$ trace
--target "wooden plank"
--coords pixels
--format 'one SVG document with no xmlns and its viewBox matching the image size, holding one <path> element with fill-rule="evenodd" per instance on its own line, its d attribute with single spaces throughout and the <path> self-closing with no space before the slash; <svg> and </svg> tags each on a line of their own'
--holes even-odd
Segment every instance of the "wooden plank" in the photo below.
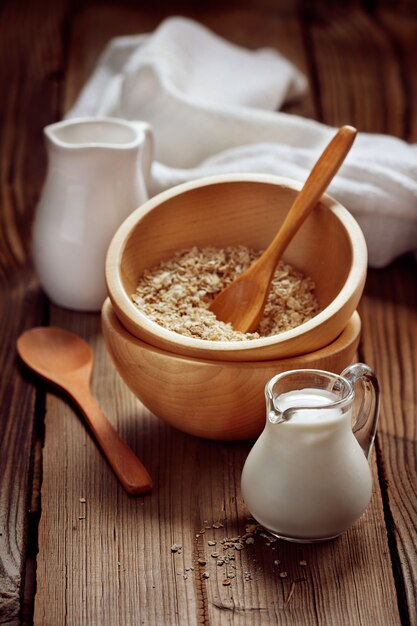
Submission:
<svg viewBox="0 0 417 626">
<path fill-rule="evenodd" d="M 393 561 L 396 572 L 397 587 L 404 606 L 408 605 L 408 612 L 404 611 L 404 623 L 417 624 L 417 563 L 415 556 L 417 549 L 417 504 L 416 500 L 417 486 L 417 474 L 413 458 L 415 452 L 417 436 L 417 398 L 416 393 L 417 371 L 417 302 L 416 263 L 411 259 L 402 259 L 387 269 L 370 271 L 365 297 L 362 301 L 363 338 L 362 345 L 363 356 L 366 361 L 374 364 L 381 382 L 382 393 L 381 421 L 378 434 L 377 446 L 380 463 L 380 480 L 386 491 L 385 496 L 388 519 L 391 524 Z"/>
<path fill-rule="evenodd" d="M 399 68 L 399 78 L 401 81 L 404 92 L 404 103 L 403 120 L 404 134 L 403 138 L 411 142 L 417 142 L 417 117 L 415 104 L 417 97 L 417 73 L 416 69 L 417 47 L 417 15 L 413 12 L 403 12 L 396 9 L 390 9 L 384 8 L 376 11 L 375 18 L 390 38 L 392 47 L 398 60 Z"/>
<path fill-rule="evenodd" d="M 240 473 L 250 445 L 200 441 L 170 429 L 151 414 L 130 394 L 109 363 L 101 338 L 99 316 L 75 314 L 53 307 L 50 322 L 76 331 L 90 342 L 96 354 L 93 388 L 102 407 L 129 444 L 138 453 L 156 481 L 153 495 L 134 499 L 125 495 L 75 413 L 57 396 L 48 396 L 44 455 L 43 510 L 39 535 L 38 586 L 34 624 L 74 623 L 151 624 L 344 624 L 371 623 L 375 626 L 400 623 L 386 535 L 382 505 L 377 482 L 371 506 L 361 520 L 339 540 L 320 546 L 302 546 L 272 541 L 258 533 L 241 551 L 230 548 L 231 562 L 218 565 L 218 559 L 211 556 L 213 548 L 223 554 L 222 538 L 242 535 L 249 520 L 240 493 Z M 98 56 L 98 44 L 110 35 L 142 31 L 162 17 L 133 10 L 128 12 L 96 7 L 94 11 L 81 12 L 71 38 L 72 51 L 65 103 L 69 106 Z M 271 15 L 265 15 L 248 39 L 248 19 L 237 12 L 227 19 L 221 10 L 215 15 L 201 14 L 202 20 L 223 34 L 237 33 L 241 44 L 264 45 L 264 30 L 272 34 Z M 286 50 L 293 50 L 294 58 L 304 59 L 300 38 L 286 42 Z M 330 65 L 323 70 L 324 80 L 330 81 L 335 67 Z M 222 585 L 226 575 L 234 572 L 230 585 Z M 171 552 L 172 544 L 182 544 L 182 551 Z M 199 566 L 198 558 L 208 562 Z M 218 542 L 209 547 L 208 540 Z"/>
<path fill-rule="evenodd" d="M 136 498 L 126 496 L 75 413 L 58 397 L 48 396 L 44 455 L 43 510 L 39 536 L 38 587 L 34 624 L 61 624 L 65 614 L 68 623 L 81 624 L 98 623 L 127 624 L 148 623 L 197 624 L 204 619 L 211 624 L 257 624 L 260 615 L 264 624 L 322 624 L 359 623 L 372 615 L 373 624 L 399 623 L 391 595 L 386 592 L 391 582 L 385 566 L 387 551 L 374 548 L 384 546 L 385 531 L 376 493 L 371 507 L 357 525 L 339 540 L 322 546 L 301 546 L 273 541 L 259 534 L 240 551 L 231 549 L 227 551 L 234 559 L 220 566 L 211 553 L 225 554 L 221 540 L 244 534 L 249 517 L 240 496 L 240 473 L 250 445 L 200 441 L 171 429 L 149 413 L 127 390 L 110 365 L 98 329 L 98 316 L 70 314 L 57 309 L 52 312 L 51 322 L 77 331 L 94 346 L 96 360 L 93 388 L 103 408 L 125 439 L 140 456 L 156 481 L 153 495 Z M 172 544 L 182 544 L 181 552 L 171 552 Z M 224 586 L 222 581 L 231 574 L 231 586 Z M 343 578 L 343 584 L 338 592 L 334 582 Z M 372 584 L 374 572 L 378 572 L 378 584 Z M 361 588 L 368 590 L 362 600 Z M 216 546 L 210 546 L 207 541 L 217 541 Z M 208 562 L 199 566 L 198 558 Z M 224 526 L 212 528 L 218 521 Z"/>
<path fill-rule="evenodd" d="M 380 479 L 389 535 L 389 541 L 402 622 L 417 624 L 415 559 L 411 556 L 416 554 L 415 499 L 417 477 L 410 461 L 409 450 L 415 445 L 416 437 L 415 427 L 416 337 L 417 329 L 415 312 L 416 290 L 414 260 L 409 259 L 379 272 L 371 271 L 360 309 L 363 324 L 361 348 L 362 359 L 376 368 L 383 392 L 381 423 L 377 440 Z M 361 130 L 388 133 L 406 138 L 413 137 L 417 111 L 409 95 L 415 87 L 415 73 L 412 59 L 415 58 L 415 41 L 410 34 L 416 31 L 416 19 L 399 14 L 392 20 L 392 13 L 383 12 L 384 21 L 378 19 L 378 13 L 372 18 L 351 10 L 343 23 L 334 24 L 331 18 L 312 27 L 312 40 L 317 53 L 317 62 L 322 102 L 321 107 L 324 121 L 337 124 L 349 120 Z M 329 64 L 334 64 L 334 72 L 327 71 Z M 334 81 L 336 75 L 340 75 L 340 84 Z M 349 84 L 349 92 L 344 91 L 344 84 Z M 350 38 L 356 45 L 347 44 Z"/>
<path fill-rule="evenodd" d="M 349 123 L 355 125 L 359 131 L 384 133 L 402 137 L 404 132 L 404 112 L 406 105 L 406 95 L 403 90 L 400 78 L 398 60 L 395 55 L 390 40 L 374 20 L 358 8 L 350 7 L 348 11 L 340 9 L 332 12 L 323 9 L 321 13 L 313 15 L 308 29 L 311 51 L 316 68 L 313 82 L 318 94 L 321 121 L 336 127 Z"/>
<path fill-rule="evenodd" d="M 35 389 L 28 374 L 20 367 L 16 368 L 15 339 L 25 328 L 41 323 L 44 315 L 44 301 L 38 289 L 30 261 L 30 225 L 45 167 L 45 154 L 41 129 L 43 124 L 53 119 L 56 114 L 56 74 L 62 65 L 62 52 L 60 40 L 60 9 L 55 8 L 54 3 L 44 2 L 34 15 L 15 3 L 3 2 L 0 8 L 0 83 L 3 87 L 0 102 L 0 180 L 1 184 L 0 239 L 0 310 L 1 328 L 0 357 L 2 375 L 0 379 L 0 623 L 5 624 L 19 624 L 22 618 L 22 604 L 25 582 L 25 571 L 29 518 L 37 514 L 31 510 L 31 470 L 33 462 L 33 441 L 37 434 L 35 423 Z"/>
<path fill-rule="evenodd" d="M 14 339 L 25 326 L 40 323 L 41 303 L 33 292 L 29 293 L 28 284 L 22 281 L 13 299 L 3 288 L 0 292 L 1 305 L 0 310 L 3 331 L 0 355 L 2 367 L 2 375 L 0 385 L 0 624 L 17 624 L 20 616 L 24 585 L 24 573 L 28 528 L 28 519 L 27 515 L 30 501 L 32 455 L 34 431 L 34 406 L 35 398 L 34 389 L 27 384 L 27 377 L 15 368 L 16 356 L 14 346 Z"/>
</svg>

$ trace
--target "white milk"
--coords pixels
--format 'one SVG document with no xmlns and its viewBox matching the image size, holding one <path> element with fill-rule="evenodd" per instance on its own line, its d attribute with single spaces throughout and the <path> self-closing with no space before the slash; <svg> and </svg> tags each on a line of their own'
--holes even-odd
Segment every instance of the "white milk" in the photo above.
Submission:
<svg viewBox="0 0 417 626">
<path fill-rule="evenodd" d="M 301 407 L 297 411 L 291 418 L 292 423 L 297 424 L 305 424 L 310 425 L 313 419 L 317 423 L 323 422 L 327 423 L 331 420 L 337 421 L 342 419 L 342 411 L 338 408 L 327 408 L 323 411 L 318 408 L 315 410 L 310 410 L 319 407 L 329 407 L 329 405 L 336 403 L 339 399 L 336 394 L 323 389 L 309 388 L 291 391 L 281 394 L 274 402 L 275 408 L 282 412 L 289 408 Z"/>
<path fill-rule="evenodd" d="M 293 413 L 289 421 L 276 423 L 277 417 L 270 413 L 265 429 L 249 454 L 242 473 L 242 493 L 247 506 L 258 522 L 278 536 L 298 541 L 317 541 L 334 537 L 348 529 L 368 505 L 372 491 L 372 480 L 367 460 L 351 429 L 351 405 L 345 403 L 343 408 L 334 404 L 338 399 L 337 395 L 320 389 L 307 388 L 284 393 L 274 399 L 274 408 L 282 411 L 291 407 L 303 407 Z"/>
</svg>

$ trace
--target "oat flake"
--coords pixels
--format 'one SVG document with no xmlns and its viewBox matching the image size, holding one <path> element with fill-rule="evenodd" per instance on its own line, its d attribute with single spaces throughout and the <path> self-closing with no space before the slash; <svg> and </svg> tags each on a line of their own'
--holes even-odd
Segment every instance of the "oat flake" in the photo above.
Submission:
<svg viewBox="0 0 417 626">
<path fill-rule="evenodd" d="M 233 246 L 222 249 L 211 247 L 199 248 L 195 247 L 177 252 L 174 257 L 144 272 L 139 281 L 136 291 L 131 297 L 136 306 L 149 318 L 161 326 L 185 336 L 214 341 L 239 341 L 277 334 L 295 327 L 305 322 L 318 313 L 319 306 L 314 293 L 315 286 L 312 279 L 304 275 L 288 263 L 280 261 L 275 272 L 263 317 L 256 333 L 242 333 L 234 330 L 231 325 L 217 320 L 216 315 L 207 309 L 216 294 L 250 266 L 261 253 L 251 250 L 244 246 Z"/>
</svg>

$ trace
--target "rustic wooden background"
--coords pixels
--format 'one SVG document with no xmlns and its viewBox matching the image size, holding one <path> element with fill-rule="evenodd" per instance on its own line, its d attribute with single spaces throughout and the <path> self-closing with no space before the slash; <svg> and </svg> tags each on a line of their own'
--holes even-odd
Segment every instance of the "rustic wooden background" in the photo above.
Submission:
<svg viewBox="0 0 417 626">
<path fill-rule="evenodd" d="M 247 47 L 274 46 L 306 73 L 312 86 L 309 96 L 289 110 L 337 126 L 349 122 L 362 131 L 388 133 L 417 143 L 417 5 L 414 1 L 312 2 L 257 0 L 242 2 L 87 2 L 64 0 L 24 1 L 4 0 L 0 5 L 0 334 L 0 624 L 70 624 L 273 624 L 370 625 L 417 624 L 416 497 L 417 280 L 415 259 L 403 257 L 384 270 L 370 271 L 360 311 L 364 325 L 359 357 L 376 368 L 383 390 L 382 412 L 374 459 L 375 496 L 363 519 L 340 540 L 318 547 L 272 543 L 262 536 L 236 556 L 236 576 L 230 588 L 221 585 L 226 571 L 210 562 L 207 540 L 244 533 L 246 516 L 239 489 L 240 471 L 251 444 L 228 444 L 199 441 L 170 429 L 145 410 L 118 379 L 107 357 L 101 337 L 99 315 L 71 313 L 49 304 L 39 288 L 30 257 L 30 227 L 47 165 L 41 128 L 61 118 L 78 94 L 108 39 L 117 35 L 152 31 L 164 17 L 174 13 L 194 17 L 222 36 Z M 153 474 L 156 485 L 152 496 L 132 500 L 123 493 L 74 410 L 35 379 L 16 361 L 15 340 L 25 328 L 48 323 L 74 330 L 90 342 L 97 357 L 93 385 L 101 405 Z M 195 558 L 208 558 L 209 579 L 203 580 Z M 172 543 L 182 543 L 182 553 L 171 553 Z"/>
</svg>

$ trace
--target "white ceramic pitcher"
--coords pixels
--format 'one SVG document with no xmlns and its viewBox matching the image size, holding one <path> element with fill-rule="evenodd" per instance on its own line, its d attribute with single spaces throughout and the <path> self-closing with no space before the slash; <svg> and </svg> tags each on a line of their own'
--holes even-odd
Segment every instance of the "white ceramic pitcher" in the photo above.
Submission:
<svg viewBox="0 0 417 626">
<path fill-rule="evenodd" d="M 265 428 L 249 454 L 242 472 L 242 494 L 248 508 L 257 521 L 277 537 L 298 542 L 313 542 L 331 539 L 346 531 L 362 513 L 370 501 L 372 490 L 372 480 L 368 461 L 374 439 L 379 411 L 379 389 L 377 380 L 371 368 L 363 364 L 356 364 L 349 367 L 340 375 L 318 370 L 291 371 L 275 376 L 266 386 L 267 419 Z M 352 421 L 352 407 L 359 405 L 358 415 Z"/>
<path fill-rule="evenodd" d="M 44 128 L 48 157 L 48 168 L 45 183 L 35 215 L 32 239 L 34 264 L 42 287 L 51 300 L 61 306 L 76 310 L 99 311 L 106 296 L 105 276 L 104 269 L 106 252 L 111 239 L 120 224 L 130 213 L 147 199 L 147 183 L 149 179 L 152 157 L 152 136 L 149 124 L 142 122 L 131 122 L 114 118 L 72 118 Z"/>
</svg>

